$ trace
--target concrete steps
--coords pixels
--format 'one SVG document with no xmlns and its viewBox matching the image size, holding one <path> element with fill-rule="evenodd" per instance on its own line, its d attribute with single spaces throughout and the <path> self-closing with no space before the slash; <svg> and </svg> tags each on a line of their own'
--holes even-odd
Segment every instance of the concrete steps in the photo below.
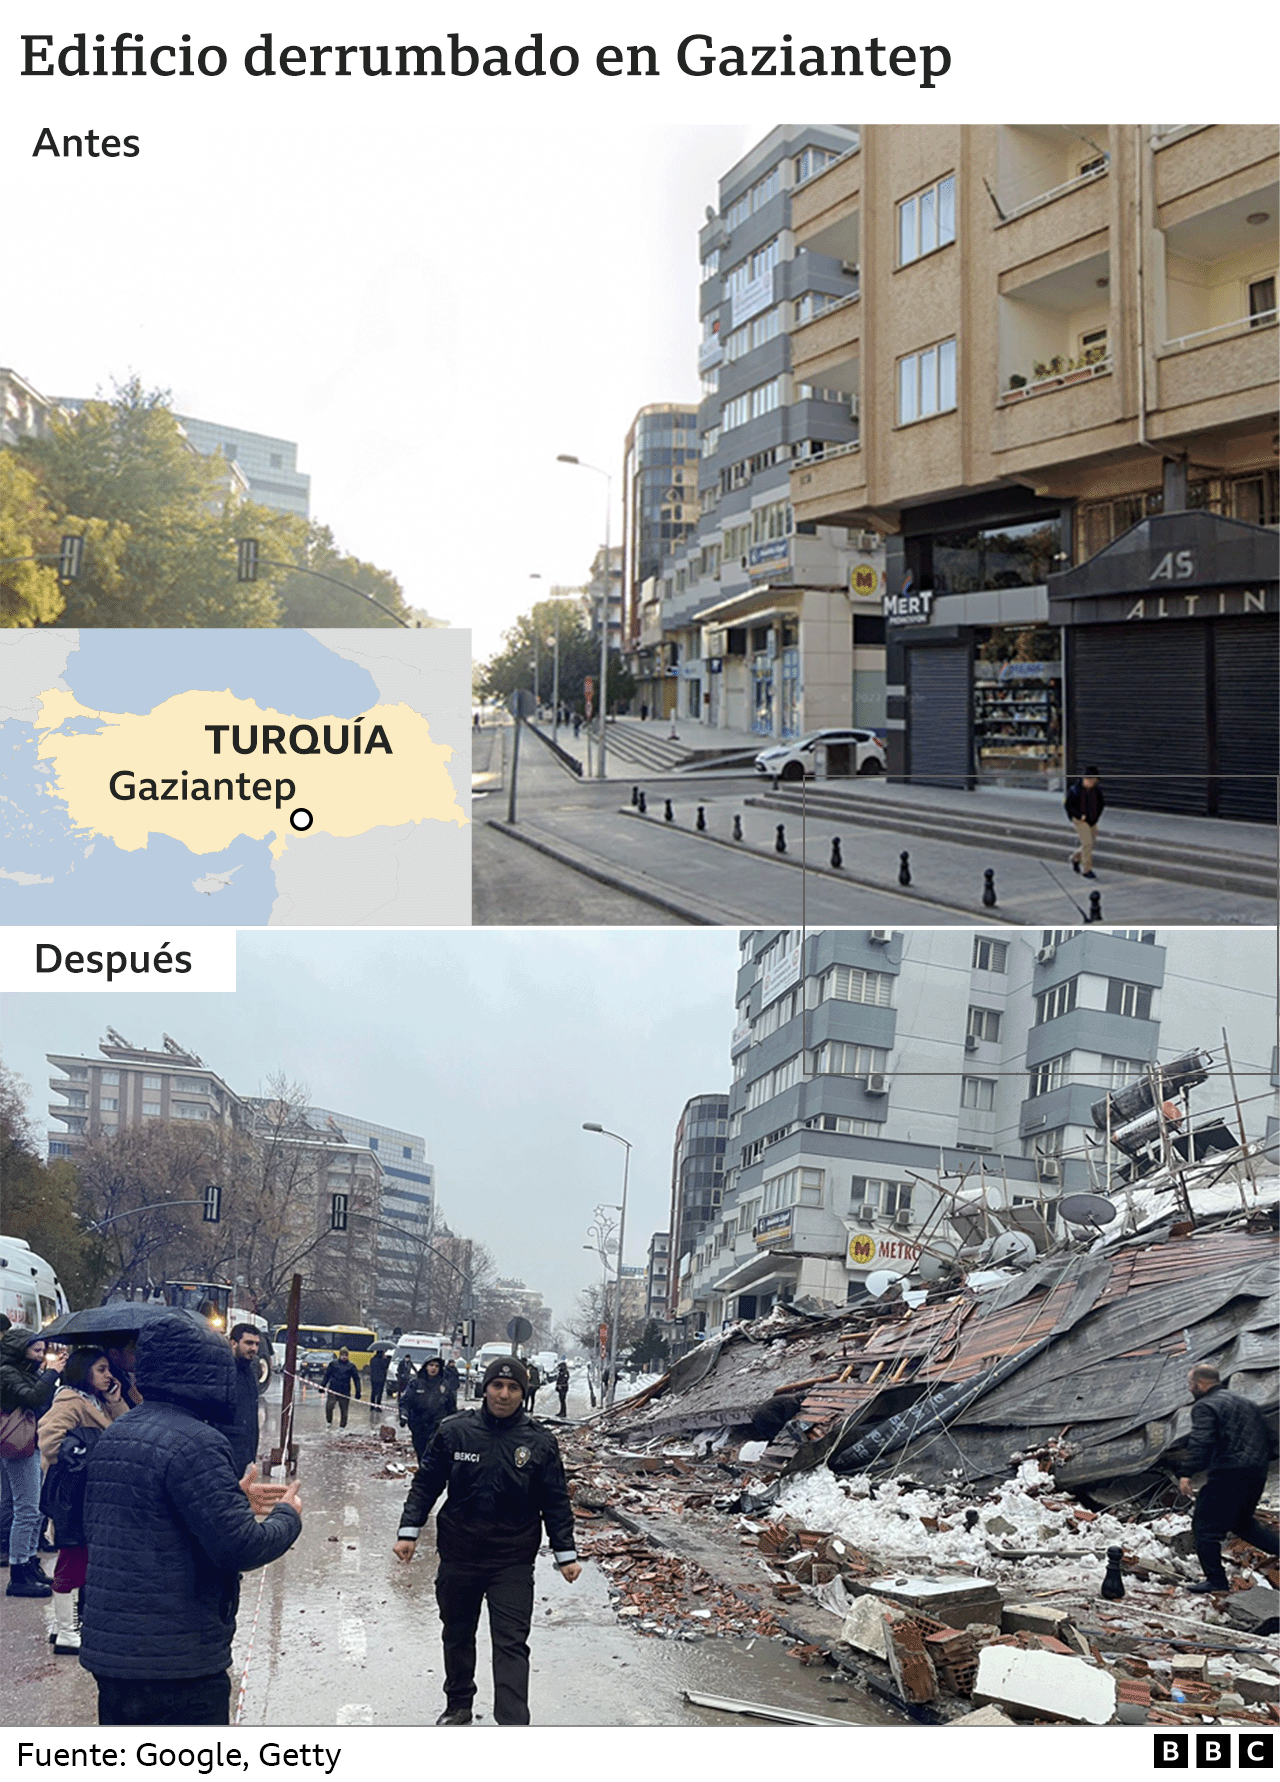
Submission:
<svg viewBox="0 0 1280 1782">
<path fill-rule="evenodd" d="M 746 804 L 773 810 L 798 820 L 803 812 L 808 821 L 887 829 L 968 846 L 995 846 L 1006 852 L 1032 856 L 1061 865 L 1073 848 L 1073 836 L 1066 824 L 969 810 L 952 811 L 879 795 L 861 798 L 855 793 L 812 784 L 804 791 L 782 789 L 743 799 Z M 1099 831 L 1099 862 L 1106 872 L 1131 872 L 1207 888 L 1264 897 L 1275 895 L 1277 880 L 1274 862 L 1263 857 L 1205 855 L 1202 834 L 1184 848 L 1167 841 L 1146 840 L 1104 827 Z"/>
</svg>

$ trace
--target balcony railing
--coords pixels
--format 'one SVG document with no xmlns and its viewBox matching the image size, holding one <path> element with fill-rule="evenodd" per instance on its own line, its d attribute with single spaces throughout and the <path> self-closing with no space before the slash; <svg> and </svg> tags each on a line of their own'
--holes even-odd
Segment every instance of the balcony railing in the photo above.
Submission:
<svg viewBox="0 0 1280 1782">
<path fill-rule="evenodd" d="M 1215 340 L 1229 338 L 1236 334 L 1245 334 L 1258 328 L 1276 325 L 1278 311 L 1273 308 L 1254 315 L 1239 317 L 1213 327 L 1170 339 L 1161 344 L 1161 352 L 1174 352 Z"/>
<path fill-rule="evenodd" d="M 1108 174 L 1110 166 L 1110 159 L 1108 155 L 1101 164 L 1077 175 L 1053 188 L 1040 192 L 1008 209 L 1000 207 L 999 225 L 1005 225 L 1036 209 L 1093 183 Z"/>
<path fill-rule="evenodd" d="M 999 406 L 1008 406 L 1022 399 L 1040 395 L 1053 390 L 1090 381 L 1098 376 L 1109 375 L 1113 368 L 1113 359 L 1109 356 L 1090 365 L 1078 366 L 1045 376 L 1001 392 L 999 399 Z"/>
</svg>

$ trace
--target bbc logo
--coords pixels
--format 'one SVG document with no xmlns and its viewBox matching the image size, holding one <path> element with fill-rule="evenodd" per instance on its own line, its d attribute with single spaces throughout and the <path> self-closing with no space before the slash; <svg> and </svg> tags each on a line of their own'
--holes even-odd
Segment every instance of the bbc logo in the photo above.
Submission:
<svg viewBox="0 0 1280 1782">
<path fill-rule="evenodd" d="M 1217 1733 L 1201 1733 L 1194 1735 L 1194 1768 L 1229 1768 L 1234 1765 L 1230 1732 Z M 1159 1768 L 1186 1769 L 1192 1767 L 1190 1733 L 1156 1733 L 1154 1737 L 1153 1766 Z M 1273 1733 L 1236 1733 L 1235 1768 L 1273 1768 Z"/>
</svg>

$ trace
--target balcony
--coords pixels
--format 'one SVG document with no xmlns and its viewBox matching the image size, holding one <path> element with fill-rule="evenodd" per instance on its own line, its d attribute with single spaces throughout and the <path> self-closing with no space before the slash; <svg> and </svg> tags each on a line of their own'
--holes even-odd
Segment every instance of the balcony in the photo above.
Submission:
<svg viewBox="0 0 1280 1782">
<path fill-rule="evenodd" d="M 818 314 L 795 329 L 791 335 L 791 369 L 796 382 L 837 389 L 852 396 L 860 391 L 861 313 L 858 296 L 854 294 L 830 304 Z"/>
<path fill-rule="evenodd" d="M 1197 416 L 1178 413 L 1177 426 L 1210 425 L 1219 420 L 1273 417 L 1277 318 L 1274 310 L 1266 317 L 1245 317 L 1163 344 L 1158 361 L 1156 398 L 1153 406 L 1166 415 L 1198 405 L 1206 405 Z"/>
<path fill-rule="evenodd" d="M 791 225 L 797 247 L 856 261 L 858 257 L 858 211 L 860 203 L 862 162 L 859 151 L 855 148 L 792 191 L 790 209 Z M 851 239 L 853 252 L 845 251 Z"/>
<path fill-rule="evenodd" d="M 804 460 L 791 471 L 790 486 L 794 517 L 797 524 L 811 522 L 830 524 L 860 525 L 867 498 L 867 473 L 859 443 L 829 449 L 822 457 Z"/>
<path fill-rule="evenodd" d="M 1158 137 L 1152 142 L 1154 191 L 1162 225 L 1169 221 L 1164 208 L 1198 202 L 1195 195 L 1244 175 L 1252 168 L 1262 168 L 1275 159 L 1278 139 L 1273 125 L 1234 125 L 1230 126 L 1188 127 L 1181 134 Z"/>
</svg>

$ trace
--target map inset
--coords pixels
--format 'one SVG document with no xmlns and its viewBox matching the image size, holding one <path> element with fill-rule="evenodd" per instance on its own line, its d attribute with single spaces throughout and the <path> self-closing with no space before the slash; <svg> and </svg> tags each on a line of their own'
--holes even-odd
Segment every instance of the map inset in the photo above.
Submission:
<svg viewBox="0 0 1280 1782">
<path fill-rule="evenodd" d="M 10 925 L 40 923 L 443 926 L 470 922 L 470 638 L 461 630 L 27 631 L 0 634 L 0 917 Z"/>
</svg>

